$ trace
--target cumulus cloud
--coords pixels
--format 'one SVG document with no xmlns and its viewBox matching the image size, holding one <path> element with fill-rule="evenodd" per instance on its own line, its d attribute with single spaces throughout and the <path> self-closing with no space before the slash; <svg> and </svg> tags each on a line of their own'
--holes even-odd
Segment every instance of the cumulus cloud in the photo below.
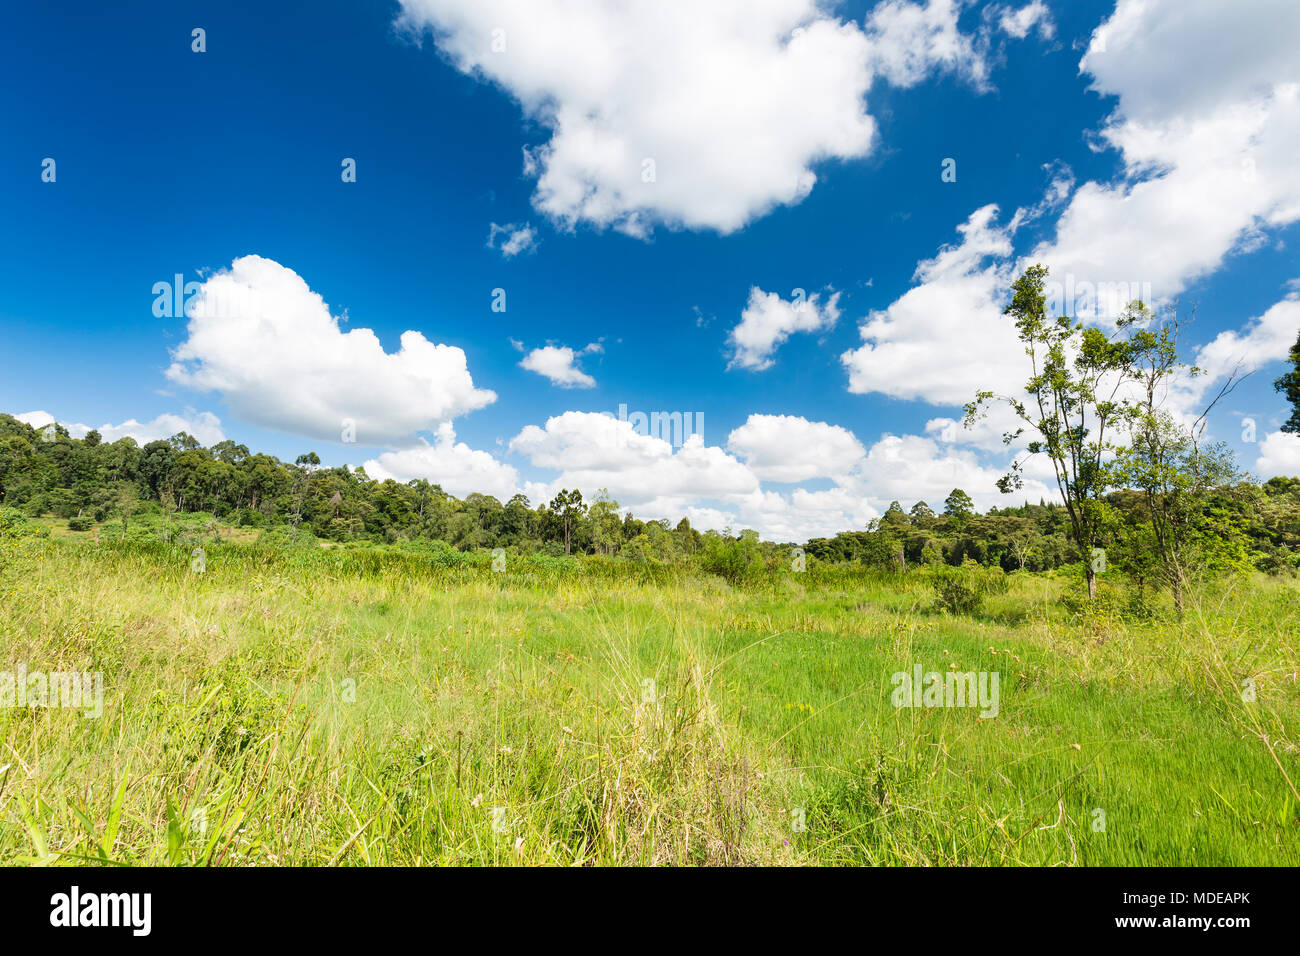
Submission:
<svg viewBox="0 0 1300 956">
<path fill-rule="evenodd" d="M 530 491 L 543 499 L 563 488 L 579 488 L 589 492 L 605 487 L 622 506 L 647 519 L 688 517 L 694 527 L 704 530 L 753 528 L 771 539 L 800 540 L 862 526 L 879 513 L 861 493 L 840 488 L 813 490 L 798 488 L 785 494 L 763 489 L 755 468 L 722 448 L 705 445 L 700 436 L 692 436 L 677 450 L 662 438 L 638 434 L 628 422 L 593 413 L 569 412 L 548 420 L 544 427 L 528 426 L 510 443 L 511 451 L 526 455 L 534 466 L 561 472 L 553 480 Z M 791 427 L 810 433 L 829 433 L 834 426 L 790 418 Z M 857 460 L 863 459 L 862 446 L 842 428 L 844 438 L 832 439 L 837 445 L 857 446 Z M 758 445 L 756 431 L 764 424 L 751 415 L 749 437 Z M 824 469 L 804 466 L 803 473 Z"/>
<path fill-rule="evenodd" d="M 787 495 L 771 491 L 758 491 L 733 498 L 728 509 L 720 512 L 718 517 L 722 522 L 711 527 L 753 528 L 770 540 L 802 542 L 814 537 L 829 537 L 844 530 L 862 530 L 871 519 L 879 516 L 880 512 L 859 494 L 839 487 L 825 490 L 796 489 Z"/>
<path fill-rule="evenodd" d="M 1274 476 L 1293 477 L 1300 477 L 1300 435 L 1276 431 L 1266 435 L 1260 445 L 1259 454 L 1254 467 L 1255 474 L 1265 480 Z"/>
<path fill-rule="evenodd" d="M 93 429 L 100 433 L 102 441 L 110 443 L 125 437 L 133 438 L 140 446 L 154 441 L 167 439 L 178 433 L 188 433 L 206 447 L 226 440 L 219 418 L 210 412 L 189 412 L 185 415 L 165 413 L 144 424 L 132 418 L 120 424 L 104 424 Z M 57 420 L 47 412 L 38 410 L 13 416 L 38 430 Z M 72 438 L 83 438 L 93 427 L 84 424 L 59 421 Z"/>
<path fill-rule="evenodd" d="M 860 479 L 848 486 L 882 503 L 897 500 L 906 508 L 917 501 L 927 501 L 936 511 L 942 510 L 941 503 L 954 488 L 963 488 L 981 509 L 1020 503 L 1022 499 L 1032 500 L 1042 497 L 1053 500 L 1059 497 L 1056 490 L 1035 478 L 1026 481 L 1023 490 L 1010 497 L 996 490 L 996 481 L 1007 471 L 1003 460 L 993 464 L 984 464 L 974 450 L 956 445 L 937 442 L 931 437 L 886 434 L 870 448 L 866 459 L 860 468 Z"/>
<path fill-rule="evenodd" d="M 254 255 L 235 259 L 230 268 L 205 280 L 189 309 L 188 338 L 174 352 L 166 377 L 190 388 L 218 392 L 238 419 L 268 428 L 325 441 L 340 441 L 345 423 L 352 423 L 359 443 L 394 447 L 413 444 L 416 431 L 432 429 L 496 400 L 494 392 L 474 387 L 462 349 L 431 342 L 419 331 L 403 332 L 399 351 L 387 354 L 373 330 L 362 328 L 344 331 L 326 303 L 292 270 L 272 260 Z"/>
<path fill-rule="evenodd" d="M 1300 152 L 1300 58 L 1294 55 L 1300 39 L 1300 5 L 1288 0 L 1263 0 L 1249 4 L 1225 4 L 1210 0 L 1119 0 L 1112 15 L 1096 31 L 1079 67 L 1100 94 L 1117 97 L 1115 108 L 1100 134 L 1098 145 L 1119 151 L 1124 173 L 1116 183 L 1087 182 L 1074 193 L 1053 237 L 1036 248 L 1028 259 L 1048 264 L 1059 278 L 1094 285 L 1125 282 L 1150 290 L 1145 299 L 1163 301 L 1178 295 L 1193 281 L 1218 269 L 1228 255 L 1256 248 L 1270 230 L 1300 219 L 1300 177 L 1295 176 L 1295 158 Z M 1112 301 L 1098 311 L 1114 311 L 1124 303 Z"/>
<path fill-rule="evenodd" d="M 726 449 L 740 457 L 761 481 L 798 482 L 816 478 L 844 479 L 864 459 L 865 448 L 849 429 L 796 416 L 752 414 L 744 424 L 730 433 Z"/>
<path fill-rule="evenodd" d="M 499 225 L 493 221 L 490 225 L 490 232 L 487 244 L 488 248 L 498 249 L 504 258 L 512 258 L 523 253 L 534 251 L 538 246 L 537 231 L 530 223 Z M 500 236 L 501 240 L 499 247 L 497 241 Z"/>
<path fill-rule="evenodd" d="M 819 0 L 713 0 L 705 4 L 661 3 L 654 0 L 590 0 L 577 18 L 569 0 L 401 0 L 400 24 L 418 35 L 427 32 L 456 68 L 500 86 L 550 133 L 547 142 L 526 151 L 525 173 L 536 178 L 534 208 L 566 229 L 582 223 L 644 236 L 657 225 L 732 232 L 776 206 L 797 204 L 813 189 L 820 161 L 866 157 L 876 140 L 876 126 L 863 101 L 876 75 L 898 85 L 913 85 L 936 71 L 953 70 L 984 85 L 988 71 L 980 50 L 956 28 L 960 5 L 954 0 L 882 3 L 862 27 L 831 15 Z"/>
<path fill-rule="evenodd" d="M 1239 331 L 1227 329 L 1198 351 L 1195 364 L 1206 372 L 1206 377 L 1213 382 L 1238 369 L 1250 373 L 1266 363 L 1286 360 L 1300 330 L 1300 291 L 1292 293 L 1271 307 L 1261 316 L 1252 319 Z"/>
<path fill-rule="evenodd" d="M 961 242 L 942 248 L 934 258 L 919 263 L 914 277 L 919 283 L 883 310 L 873 311 L 859 328 L 864 344 L 840 356 L 849 376 L 848 391 L 860 394 L 877 392 L 901 399 L 923 400 L 938 405 L 960 405 L 973 399 L 977 390 L 991 388 L 1009 393 L 1024 376 L 1024 355 L 1012 322 L 1001 314 L 1010 280 L 1011 229 L 996 225 L 997 207 L 989 204 L 974 212 L 960 228 Z"/>
<path fill-rule="evenodd" d="M 456 441 L 453 426 L 447 422 L 438 428 L 435 442 L 425 442 L 419 446 L 384 453 L 364 464 L 366 474 L 379 480 L 392 479 L 403 483 L 419 478 L 438 484 L 447 492 L 461 498 L 475 492 L 494 496 L 503 501 L 507 500 L 519 489 L 519 475 L 515 468 L 499 461 L 490 453 L 472 449 L 464 443 Z"/>
<path fill-rule="evenodd" d="M 833 293 L 824 303 L 818 293 L 807 297 L 798 289 L 791 301 L 784 300 L 778 293 L 764 291 L 754 285 L 738 325 L 733 328 L 728 338 L 733 353 L 728 368 L 736 367 L 757 371 L 772 367 L 774 352 L 795 332 L 816 332 L 833 328 L 840 315 L 838 304 L 840 293 Z"/>
<path fill-rule="evenodd" d="M 681 447 L 675 450 L 670 442 L 656 436 L 638 434 L 632 423 L 606 414 L 570 411 L 547 420 L 545 426 L 527 425 L 509 444 L 510 451 L 525 455 L 534 466 L 561 471 L 556 484 L 592 490 L 606 487 L 622 504 L 634 506 L 658 498 L 693 500 L 754 491 L 759 481 L 745 465 L 719 447 L 705 445 L 700 435 L 689 436 Z"/>
<path fill-rule="evenodd" d="M 1120 0 L 1113 15 L 1098 29 L 1080 67 L 1098 91 L 1118 99 L 1097 143 L 1119 151 L 1124 174 L 1114 183 L 1087 182 L 1076 188 L 1068 169 L 1054 167 L 1042 202 L 1016 212 L 1004 228 L 996 224 L 996 206 L 977 209 L 960 229 L 962 241 L 917 266 L 917 286 L 861 323 L 863 345 L 842 355 L 852 393 L 874 392 L 941 405 L 964 404 L 980 387 L 1013 394 L 1024 379 L 1023 352 L 1001 310 L 1011 279 L 1028 265 L 1040 261 L 1052 269 L 1048 290 L 1051 309 L 1105 325 L 1134 297 L 1158 306 L 1173 299 L 1197 278 L 1217 270 L 1227 255 L 1255 248 L 1269 229 L 1300 219 L 1300 179 L 1294 175 L 1294 157 L 1300 153 L 1300 60 L 1292 55 L 1300 36 L 1300 5 L 1268 1 L 1241 10 L 1202 0 Z M 1285 356 L 1282 339 L 1294 305 L 1282 304 L 1247 332 L 1221 334 L 1197 359 L 1212 375 L 1177 385 L 1171 398 L 1185 412 L 1240 358 L 1247 367 L 1267 355 Z M 1053 236 L 1022 257 L 1014 256 L 1011 241 L 1021 224 L 1058 213 Z M 1191 77 L 1186 62 L 1204 64 Z M 990 428 L 976 442 L 987 447 Z"/>
<path fill-rule="evenodd" d="M 595 413 L 569 412 L 549 419 L 544 426 L 527 426 L 510 442 L 510 451 L 524 455 L 534 467 L 560 472 L 553 480 L 532 487 L 530 494 L 546 497 L 563 488 L 608 489 L 614 498 L 641 517 L 674 519 L 685 516 L 699 529 L 753 528 L 771 539 L 799 541 L 863 527 L 893 500 L 941 502 L 954 487 L 965 488 L 982 508 L 1009 503 L 993 486 L 1005 469 L 1006 452 L 992 464 L 982 463 L 975 450 L 947 445 L 928 437 L 887 435 L 868 449 L 846 428 L 793 416 L 752 415 L 729 436 L 726 448 L 708 446 L 696 435 L 677 450 L 662 438 L 638 434 L 628 422 Z M 829 478 L 834 487 L 779 491 L 764 487 L 764 482 L 797 482 Z M 1056 498 L 1054 490 L 1032 473 L 1023 496 Z"/>
<path fill-rule="evenodd" d="M 564 346 L 548 346 L 536 348 L 529 352 L 519 364 L 521 367 L 544 376 L 554 384 L 566 388 L 591 388 L 597 384 L 595 379 L 577 366 L 576 361 L 581 355 L 603 351 L 600 343 L 591 343 L 580 351 Z"/>
</svg>

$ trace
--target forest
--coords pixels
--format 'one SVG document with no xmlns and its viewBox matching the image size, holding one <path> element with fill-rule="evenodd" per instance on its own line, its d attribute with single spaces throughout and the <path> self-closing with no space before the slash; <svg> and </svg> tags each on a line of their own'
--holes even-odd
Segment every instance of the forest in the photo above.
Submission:
<svg viewBox="0 0 1300 956">
<path fill-rule="evenodd" d="M 698 531 L 686 520 L 639 520 L 603 492 L 566 491 L 535 506 L 522 494 L 505 502 L 481 493 L 458 499 L 425 479 L 404 483 L 370 479 L 361 467 L 321 467 L 314 452 L 289 463 L 227 440 L 206 449 L 186 433 L 140 446 L 130 437 L 106 444 L 94 430 L 77 440 L 58 424 L 38 429 L 0 413 L 0 505 L 33 517 L 65 518 L 73 532 L 97 528 L 101 538 L 168 538 L 169 518 L 175 517 L 173 536 L 202 514 L 221 524 L 252 529 L 267 543 L 321 541 L 391 544 L 424 542 L 461 551 L 502 548 L 521 553 L 597 554 L 651 562 L 688 561 L 727 541 L 752 543 L 755 555 L 784 562 L 794 547 L 802 546 L 810 560 L 898 567 L 974 562 L 1007 570 L 1050 571 L 1081 560 L 1063 505 L 1041 501 L 977 512 L 968 493 L 957 487 L 941 502 L 892 503 L 869 527 L 800 542 L 761 542 L 753 531 Z M 1244 478 L 1211 490 L 1199 504 L 1193 524 L 1209 568 L 1254 568 L 1271 573 L 1297 569 L 1300 540 L 1300 478 L 1274 477 L 1260 485 Z M 1111 564 L 1137 575 L 1152 572 L 1146 532 L 1151 519 L 1141 492 L 1122 488 L 1106 495 L 1107 517 L 1101 540 Z"/>
</svg>

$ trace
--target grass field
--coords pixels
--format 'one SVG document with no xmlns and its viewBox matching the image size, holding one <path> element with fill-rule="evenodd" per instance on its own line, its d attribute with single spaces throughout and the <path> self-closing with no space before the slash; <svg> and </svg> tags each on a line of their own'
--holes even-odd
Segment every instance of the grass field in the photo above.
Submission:
<svg viewBox="0 0 1300 956">
<path fill-rule="evenodd" d="M 208 544 L 202 574 L 192 568 L 189 548 L 157 544 L 100 544 L 78 535 L 29 539 L 9 548 L 0 577 L 1 669 L 103 672 L 105 709 L 98 720 L 68 708 L 0 707 L 0 858 L 7 862 L 224 865 L 487 864 L 1300 865 L 1300 740 L 1300 623 L 1297 584 L 1256 576 L 1199 592 L 1185 622 L 1069 612 L 1059 599 L 1068 578 L 1012 574 L 1010 589 L 969 617 L 937 612 L 923 573 L 895 577 L 820 567 L 738 588 L 697 572 L 598 561 L 512 561 L 502 574 L 487 563 L 438 568 L 416 557 L 343 549 L 275 550 L 234 543 Z M 999 673 L 999 713 L 985 720 L 974 708 L 894 708 L 891 675 L 914 668 Z"/>
</svg>

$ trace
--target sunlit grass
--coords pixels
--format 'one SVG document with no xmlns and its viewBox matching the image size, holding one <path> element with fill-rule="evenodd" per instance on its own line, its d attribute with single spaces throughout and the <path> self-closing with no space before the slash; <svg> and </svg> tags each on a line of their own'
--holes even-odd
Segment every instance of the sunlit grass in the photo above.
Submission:
<svg viewBox="0 0 1300 956">
<path fill-rule="evenodd" d="M 597 562 L 514 562 L 500 575 L 483 562 L 436 568 L 422 558 L 343 549 L 284 552 L 227 543 L 206 544 L 204 573 L 193 573 L 189 547 L 99 543 L 75 537 L 27 542 L 0 576 L 1 669 L 103 671 L 106 709 L 98 721 L 64 709 L 0 709 L 0 858 L 30 863 L 345 864 L 865 864 L 1297 865 L 1300 684 L 1295 585 L 1256 577 L 1203 589 L 1186 621 L 1069 615 L 1059 603 L 1062 578 L 1022 576 L 970 618 L 936 613 L 925 581 L 819 568 L 737 590 L 712 577 Z M 998 671 L 1002 682 L 998 717 L 982 720 L 974 709 L 894 709 L 890 676 L 919 662 L 931 670 Z M 1255 702 L 1242 700 L 1243 680 L 1254 680 Z"/>
</svg>

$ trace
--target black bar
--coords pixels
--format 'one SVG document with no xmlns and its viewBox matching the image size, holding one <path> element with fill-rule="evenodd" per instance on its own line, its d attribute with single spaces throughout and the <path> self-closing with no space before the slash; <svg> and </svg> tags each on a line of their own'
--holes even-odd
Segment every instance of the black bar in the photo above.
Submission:
<svg viewBox="0 0 1300 956">
<path fill-rule="evenodd" d="M 1256 931 L 1295 931 L 1289 870 L 1208 868 L 1142 869 L 704 869 L 541 872 L 523 869 L 0 869 L 0 906 L 6 943 L 64 937 L 216 943 L 376 943 L 382 934 L 459 926 L 499 944 L 505 939 L 575 938 L 602 924 L 624 924 L 632 939 L 673 938 L 688 922 L 711 924 L 724 935 L 817 934 L 840 929 L 861 940 L 900 929 L 913 938 L 991 943 L 1041 931 L 1045 943 L 1105 938 L 1185 940 L 1195 935 L 1230 944 Z M 70 901 L 73 885 L 84 908 L 92 894 L 149 894 L 149 935 L 136 936 L 129 917 L 144 911 L 122 909 L 124 927 L 51 926 L 60 893 Z M 1152 920 L 1152 925 L 1119 925 L 1131 919 Z M 1245 919 L 1243 926 L 1217 923 Z"/>
</svg>

